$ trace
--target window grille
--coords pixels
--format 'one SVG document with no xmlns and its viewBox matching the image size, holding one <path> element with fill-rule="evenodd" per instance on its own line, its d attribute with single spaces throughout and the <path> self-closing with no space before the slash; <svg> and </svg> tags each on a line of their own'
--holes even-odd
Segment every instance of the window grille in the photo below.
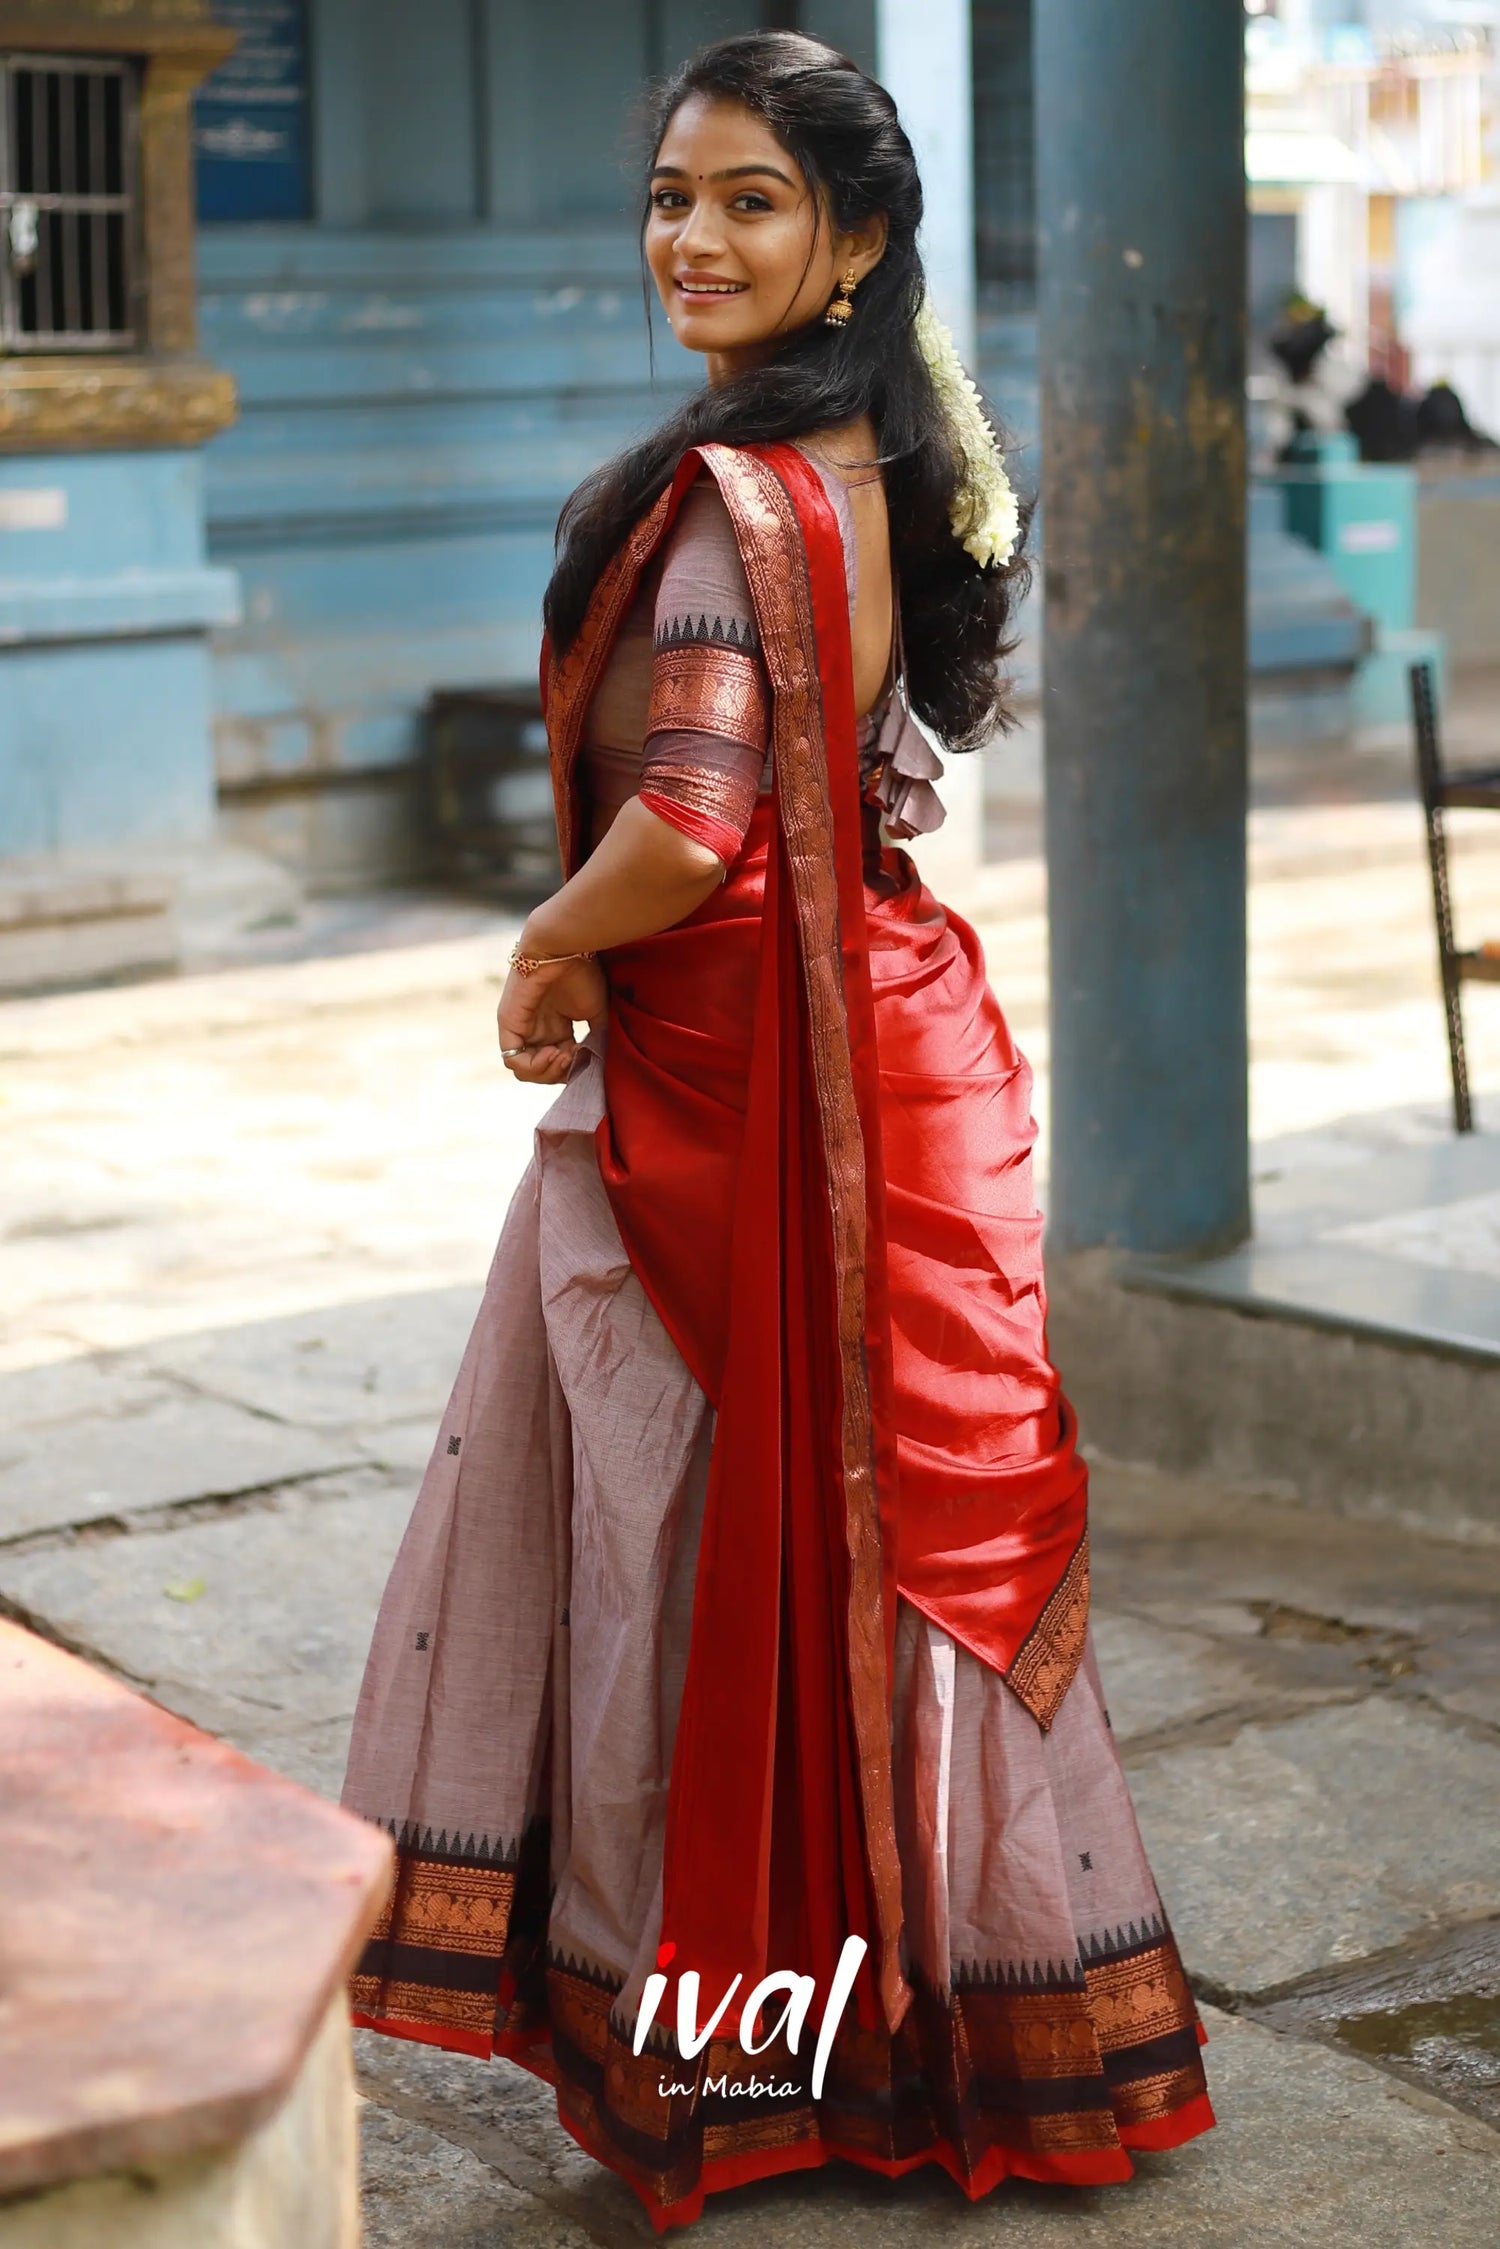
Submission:
<svg viewBox="0 0 1500 2249">
<path fill-rule="evenodd" d="M 1034 118 L 1032 76 L 1032 0 L 973 0 L 976 236 L 978 276 L 987 302 L 997 310 L 1029 310 L 1034 303 L 1036 274 L 1036 220 L 1034 178 Z"/>
<path fill-rule="evenodd" d="M 137 161 L 135 72 L 128 60 L 0 54 L 0 349 L 12 353 L 116 350 L 137 344 Z"/>
</svg>

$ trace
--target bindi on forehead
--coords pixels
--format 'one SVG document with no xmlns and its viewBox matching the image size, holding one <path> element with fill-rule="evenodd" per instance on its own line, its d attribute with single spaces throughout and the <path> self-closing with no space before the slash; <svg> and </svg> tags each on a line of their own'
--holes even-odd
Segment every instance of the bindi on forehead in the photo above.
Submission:
<svg viewBox="0 0 1500 2249">
<path fill-rule="evenodd" d="M 758 180 L 771 179 L 796 192 L 799 184 L 782 167 L 766 162 L 749 162 L 718 169 L 708 173 L 698 172 L 695 178 L 700 185 L 706 180 L 713 185 L 743 180 Z M 690 176 L 686 167 L 660 162 L 653 168 L 652 179 L 685 180 Z"/>
</svg>

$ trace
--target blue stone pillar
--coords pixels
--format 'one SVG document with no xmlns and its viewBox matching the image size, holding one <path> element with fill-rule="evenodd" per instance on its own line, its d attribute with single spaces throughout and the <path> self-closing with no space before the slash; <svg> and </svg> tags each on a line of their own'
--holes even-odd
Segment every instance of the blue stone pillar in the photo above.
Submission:
<svg viewBox="0 0 1500 2249">
<path fill-rule="evenodd" d="M 1035 12 L 1045 550 L 1046 807 L 1052 946 L 1052 1241 L 1065 1251 L 1112 1243 L 1140 1252 L 1210 1252 L 1249 1232 L 1245 908 L 1246 713 L 1244 355 L 1246 276 L 1241 0 L 1049 0 Z"/>
</svg>

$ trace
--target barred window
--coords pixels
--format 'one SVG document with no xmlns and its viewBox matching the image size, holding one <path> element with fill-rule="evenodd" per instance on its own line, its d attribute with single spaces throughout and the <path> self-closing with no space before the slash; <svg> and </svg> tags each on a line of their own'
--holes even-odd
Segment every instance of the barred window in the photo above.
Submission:
<svg viewBox="0 0 1500 2249">
<path fill-rule="evenodd" d="M 67 352 L 130 348 L 138 342 L 136 67 L 124 59 L 0 54 L 0 351 Z"/>
<path fill-rule="evenodd" d="M 996 310 L 1030 310 L 1034 302 L 1036 271 L 1032 33 L 1033 0 L 973 0 L 973 33 L 975 184 L 978 276 L 987 302 Z"/>
</svg>

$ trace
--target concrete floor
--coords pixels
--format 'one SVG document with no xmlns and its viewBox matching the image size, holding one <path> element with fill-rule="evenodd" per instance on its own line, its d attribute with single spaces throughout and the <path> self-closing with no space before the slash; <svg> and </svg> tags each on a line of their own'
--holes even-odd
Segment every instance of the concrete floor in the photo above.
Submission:
<svg viewBox="0 0 1500 2249">
<path fill-rule="evenodd" d="M 322 909 L 321 930 L 266 932 L 257 963 L 167 983 L 0 1007 L 0 1603 L 315 1788 L 335 1791 L 368 1630 L 542 1096 L 511 1086 L 493 1056 L 493 1001 L 510 929 L 476 908 L 390 903 Z M 1213 2008 L 1208 2063 L 1222 2128 L 1121 2188 L 1080 2196 L 1019 2188 L 971 2209 L 941 2177 L 886 2185 L 833 2170 L 712 2203 L 699 2233 L 727 2245 L 862 2235 L 873 2249 L 920 2232 L 945 2241 L 1217 2246 L 1492 2244 L 1500 2162 L 1500 1543 L 1466 1544 L 1102 1461 L 1096 1463 L 1097 1627 L 1102 1667 L 1153 1859 L 1193 1976 Z M 1378 1166 L 1446 1146 L 1444 1059 L 1419 832 L 1409 802 L 1373 787 L 1341 798 L 1284 788 L 1255 810 L 1252 985 L 1257 1166 L 1268 1198 L 1288 1176 L 1314 1180 L 1319 1211 Z M 365 2038 L 368 2237 L 373 2249 L 645 2241 L 649 2229 L 630 2196 L 560 2133 L 544 2089 L 518 2073 Z M 1034 852 L 1016 849 L 962 902 L 983 929 L 992 980 L 1046 1086 L 1043 884 Z M 1459 844 L 1462 908 L 1500 934 L 1500 841 L 1474 822 Z M 1476 993 L 1469 1008 L 1480 1117 L 1500 1125 L 1500 993 Z M 1419 1224 L 1381 1254 L 1431 1259 L 1433 1229 Z"/>
</svg>

